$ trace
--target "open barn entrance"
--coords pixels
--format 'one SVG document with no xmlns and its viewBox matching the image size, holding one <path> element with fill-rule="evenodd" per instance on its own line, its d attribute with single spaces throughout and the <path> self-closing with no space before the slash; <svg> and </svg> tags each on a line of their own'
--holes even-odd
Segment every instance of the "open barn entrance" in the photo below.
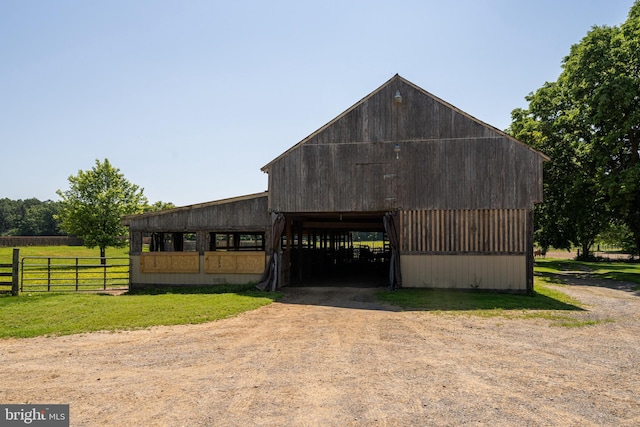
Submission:
<svg viewBox="0 0 640 427">
<path fill-rule="evenodd" d="M 383 286 L 388 284 L 389 270 L 390 248 L 384 228 L 383 220 L 384 212 L 371 213 L 291 214 L 285 215 L 287 221 L 282 243 L 285 266 L 290 265 L 289 270 L 285 268 L 284 281 L 291 286 Z"/>
</svg>

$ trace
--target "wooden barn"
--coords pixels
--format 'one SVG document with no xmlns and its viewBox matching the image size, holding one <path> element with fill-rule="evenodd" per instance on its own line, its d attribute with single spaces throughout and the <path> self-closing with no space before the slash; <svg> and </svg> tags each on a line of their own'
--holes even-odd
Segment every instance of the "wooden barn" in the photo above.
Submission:
<svg viewBox="0 0 640 427">
<path fill-rule="evenodd" d="M 416 287 L 504 290 L 526 292 L 533 288 L 533 206 L 542 200 L 542 164 L 547 159 L 543 154 L 469 115 L 396 75 L 362 100 L 262 168 L 268 175 L 268 191 L 264 193 L 124 218 L 131 232 L 131 285 L 235 283 L 257 282 L 264 289 L 290 285 L 362 284 Z M 385 243 L 374 249 L 365 242 L 375 235 Z M 142 252 L 143 238 L 150 239 L 151 252 Z"/>
</svg>

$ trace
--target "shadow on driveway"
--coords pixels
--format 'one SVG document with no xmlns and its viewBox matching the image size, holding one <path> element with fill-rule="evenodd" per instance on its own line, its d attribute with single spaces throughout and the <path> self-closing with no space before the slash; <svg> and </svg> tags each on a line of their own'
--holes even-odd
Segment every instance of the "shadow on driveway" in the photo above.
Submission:
<svg viewBox="0 0 640 427">
<path fill-rule="evenodd" d="M 363 287 L 359 286 L 353 287 L 320 286 L 314 287 L 306 286 L 304 287 L 285 287 L 279 290 L 284 295 L 278 302 L 288 304 L 314 305 L 369 310 L 401 311 L 400 308 L 383 302 L 378 299 L 376 295 L 379 292 L 387 292 L 383 287 Z"/>
</svg>

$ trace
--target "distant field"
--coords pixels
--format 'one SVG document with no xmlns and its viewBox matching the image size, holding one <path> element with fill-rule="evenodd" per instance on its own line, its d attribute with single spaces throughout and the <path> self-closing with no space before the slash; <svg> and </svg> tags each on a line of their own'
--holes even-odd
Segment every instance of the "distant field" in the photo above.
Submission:
<svg viewBox="0 0 640 427">
<path fill-rule="evenodd" d="M 91 249 L 81 246 L 25 246 L 20 248 L 20 258 L 27 256 L 74 257 L 99 257 L 100 253 L 98 248 Z M 106 257 L 128 257 L 129 247 L 122 248 L 106 248 Z M 0 263 L 7 263 L 12 261 L 13 247 L 0 247 Z"/>
</svg>

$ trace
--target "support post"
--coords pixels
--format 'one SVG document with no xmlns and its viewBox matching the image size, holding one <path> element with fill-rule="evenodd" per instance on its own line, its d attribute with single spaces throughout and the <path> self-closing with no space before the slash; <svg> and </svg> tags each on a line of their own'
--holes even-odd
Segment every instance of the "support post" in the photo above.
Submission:
<svg viewBox="0 0 640 427">
<path fill-rule="evenodd" d="M 534 256 L 533 252 L 534 238 L 534 209 L 527 210 L 526 238 L 526 293 L 533 296 L 534 288 Z"/>
<path fill-rule="evenodd" d="M 19 296 L 19 248 L 15 248 L 13 249 L 12 272 L 12 290 L 11 292 L 13 296 Z"/>
</svg>

